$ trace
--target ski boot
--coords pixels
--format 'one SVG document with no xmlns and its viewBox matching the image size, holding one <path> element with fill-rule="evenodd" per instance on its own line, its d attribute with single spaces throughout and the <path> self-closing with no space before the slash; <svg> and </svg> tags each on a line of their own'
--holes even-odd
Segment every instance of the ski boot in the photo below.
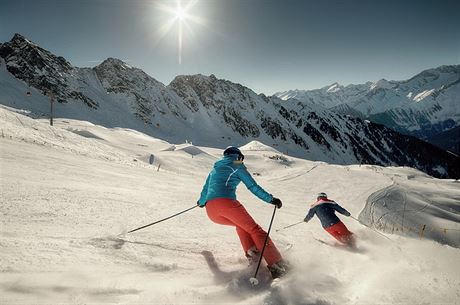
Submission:
<svg viewBox="0 0 460 305">
<path fill-rule="evenodd" d="M 283 260 L 280 261 L 267 267 L 269 270 L 273 279 L 280 278 L 284 276 L 289 270 L 289 266 L 287 262 Z"/>
</svg>

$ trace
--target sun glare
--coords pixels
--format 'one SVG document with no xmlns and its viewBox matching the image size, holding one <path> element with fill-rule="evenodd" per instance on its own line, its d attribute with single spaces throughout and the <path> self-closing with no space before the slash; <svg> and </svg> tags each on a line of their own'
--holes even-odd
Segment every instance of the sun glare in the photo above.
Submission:
<svg viewBox="0 0 460 305">
<path fill-rule="evenodd" d="M 176 13 L 176 17 L 179 21 L 183 21 L 185 19 L 186 15 L 186 13 L 182 7 L 180 7 L 180 3 L 176 10 L 175 15 Z"/>
<path fill-rule="evenodd" d="M 199 0 L 190 0 L 183 6 L 183 1 L 177 0 L 175 6 L 171 6 L 164 3 L 164 2 L 157 5 L 157 8 L 166 13 L 172 18 L 168 22 L 163 25 L 161 29 L 161 38 L 168 33 L 176 24 L 177 26 L 178 57 L 178 63 L 181 64 L 182 62 L 183 35 L 183 28 L 185 25 L 188 30 L 191 30 L 190 23 L 194 23 L 203 24 L 204 22 L 202 18 L 189 14 L 192 8 Z"/>
</svg>

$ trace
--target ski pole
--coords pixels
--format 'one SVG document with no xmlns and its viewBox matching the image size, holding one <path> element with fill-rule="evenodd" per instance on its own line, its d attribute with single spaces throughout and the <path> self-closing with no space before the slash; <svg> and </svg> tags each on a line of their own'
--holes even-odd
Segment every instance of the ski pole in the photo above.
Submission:
<svg viewBox="0 0 460 305">
<path fill-rule="evenodd" d="M 301 221 L 296 223 L 295 223 L 284 227 L 276 230 L 276 232 L 281 231 L 279 230 L 283 230 L 296 225 L 303 223 L 305 221 Z"/>
<path fill-rule="evenodd" d="M 376 230 L 365 224 L 360 222 L 359 220 L 354 217 L 350 215 L 350 217 L 358 222 L 363 225 L 375 232 L 379 234 L 389 240 L 394 242 L 394 240 L 393 240 L 382 233 Z"/>
<path fill-rule="evenodd" d="M 272 225 L 274 218 L 276 212 L 277 206 L 275 206 L 274 209 L 270 223 L 267 233 L 264 243 L 263 248 L 262 248 L 259 260 L 255 274 L 253 278 L 250 278 L 250 283 L 254 286 L 258 285 L 258 281 L 256 277 L 257 277 L 258 272 L 263 256 L 264 251 L 269 237 L 269 235 Z"/>
<path fill-rule="evenodd" d="M 127 232 L 127 233 L 131 233 L 136 231 L 153 225 L 164 221 L 179 215 L 197 207 L 198 207 L 198 205 L 194 205 L 193 207 L 187 209 L 170 216 L 160 220 L 154 222 L 143 226 L 132 230 Z"/>
</svg>

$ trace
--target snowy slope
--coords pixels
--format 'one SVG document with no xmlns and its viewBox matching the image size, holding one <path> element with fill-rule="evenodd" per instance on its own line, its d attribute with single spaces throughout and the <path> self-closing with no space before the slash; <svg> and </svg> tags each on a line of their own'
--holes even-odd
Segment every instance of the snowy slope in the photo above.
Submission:
<svg viewBox="0 0 460 305">
<path fill-rule="evenodd" d="M 0 108 L 1 223 L 0 230 L 0 298 L 2 304 L 84 304 L 93 303 L 116 304 L 348 304 L 402 303 L 407 304 L 455 304 L 459 297 L 459 248 L 458 231 L 442 233 L 453 240 L 457 235 L 456 248 L 430 240 L 436 236 L 427 234 L 423 239 L 388 234 L 390 241 L 350 218 L 341 218 L 358 238 L 359 252 L 350 252 L 321 243 L 315 239 L 332 242 L 317 220 L 282 230 L 286 226 L 302 220 L 317 192 L 325 191 L 355 216 L 368 220 L 362 212 L 370 196 L 386 189 L 395 183 L 404 188 L 408 198 L 424 200 L 423 196 L 415 197 L 414 192 L 430 195 L 428 207 L 415 214 L 407 213 L 405 220 L 409 223 L 425 219 L 428 227 L 445 227 L 458 230 L 459 190 L 455 181 L 434 179 L 410 168 L 386 168 L 375 166 L 342 166 L 304 160 L 285 155 L 288 161 L 270 157 L 277 154 L 261 144 L 254 142 L 243 148 L 246 154 L 245 163 L 262 187 L 284 200 L 283 208 L 277 211 L 271 236 L 282 252 L 289 243 L 294 246 L 284 254 L 294 267 L 292 273 L 275 288 L 269 288 L 265 266 L 259 273 L 260 284 L 256 289 L 250 286 L 247 278 L 253 275 L 248 269 L 233 228 L 217 225 L 209 221 L 204 210 L 197 208 L 170 220 L 130 234 L 116 235 L 194 206 L 209 169 L 222 153 L 221 149 L 183 144 L 172 144 L 129 129 L 101 127 L 84 121 L 60 119 L 51 128 L 46 120 L 34 120 L 19 113 Z M 267 228 L 273 209 L 239 186 L 238 197 L 260 225 Z M 153 164 L 148 163 L 151 155 L 155 157 Z M 433 198 L 441 204 L 432 205 Z"/>
</svg>

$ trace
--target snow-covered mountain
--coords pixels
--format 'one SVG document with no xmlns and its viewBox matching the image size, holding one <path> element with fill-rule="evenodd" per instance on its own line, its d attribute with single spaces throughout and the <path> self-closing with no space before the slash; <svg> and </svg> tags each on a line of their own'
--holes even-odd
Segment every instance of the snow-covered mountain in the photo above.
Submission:
<svg viewBox="0 0 460 305">
<path fill-rule="evenodd" d="M 347 101 L 355 99 L 361 96 L 373 85 L 369 82 L 361 85 L 350 85 L 345 87 L 337 83 L 332 84 L 319 89 L 311 90 L 290 90 L 288 91 L 275 93 L 276 96 L 284 100 L 292 99 L 296 99 L 300 101 L 318 105 L 327 108 L 332 108 L 347 103 Z"/>
<path fill-rule="evenodd" d="M 459 158 L 411 137 L 406 137 L 380 125 L 345 115 L 338 114 L 322 106 L 299 102 L 294 99 L 285 101 L 279 98 L 260 95 L 241 85 L 211 76 L 197 75 L 177 76 L 167 87 L 144 72 L 117 59 L 109 58 L 95 68 L 75 68 L 63 58 L 52 54 L 17 33 L 11 41 L 0 45 L 0 103 L 11 107 L 29 110 L 32 117 L 46 117 L 50 107 L 48 98 L 42 94 L 51 91 L 58 101 L 53 109 L 56 117 L 78 119 L 109 127 L 122 127 L 134 129 L 174 143 L 192 142 L 197 144 L 224 147 L 230 145 L 243 145 L 253 140 L 257 140 L 290 155 L 338 164 L 357 164 L 399 165 L 415 167 L 437 177 L 460 177 Z M 329 92 L 340 92 L 340 86 L 335 85 Z M 352 94 L 358 94 L 363 86 L 356 86 Z M 389 87 L 386 83 L 380 82 L 379 87 Z"/>
<path fill-rule="evenodd" d="M 89 86 L 88 80 L 94 75 L 91 69 L 83 69 L 75 68 L 61 56 L 56 56 L 40 47 L 19 34 L 15 34 L 11 41 L 0 45 L 0 55 L 5 61 L 9 72 L 17 78 L 22 80 L 31 86 L 38 89 L 45 94 L 52 93 L 58 102 L 65 103 L 71 100 L 77 100 L 81 101 L 91 108 L 98 108 L 98 103 L 86 94 L 81 93 L 81 89 Z"/>
<path fill-rule="evenodd" d="M 340 113 L 362 117 L 381 124 L 403 133 L 412 135 L 425 139 L 436 134 L 460 125 L 460 65 L 449 65 L 423 71 L 406 81 L 390 81 L 382 79 L 374 83 L 370 82 L 359 85 L 342 86 L 336 83 L 318 90 L 292 90 L 274 94 L 282 99 L 295 98 L 302 102 L 324 106 Z"/>
</svg>

